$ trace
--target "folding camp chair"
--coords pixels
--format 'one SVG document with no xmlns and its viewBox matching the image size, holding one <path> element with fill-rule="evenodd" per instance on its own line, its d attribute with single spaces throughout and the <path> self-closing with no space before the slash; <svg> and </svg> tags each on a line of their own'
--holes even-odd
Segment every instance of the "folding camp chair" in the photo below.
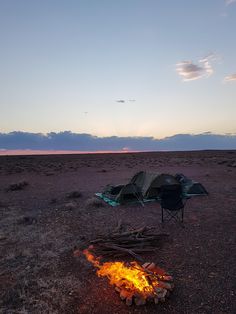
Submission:
<svg viewBox="0 0 236 314">
<path fill-rule="evenodd" d="M 184 213 L 184 207 L 186 203 L 186 200 L 185 202 L 183 201 L 181 185 L 166 185 L 161 187 L 161 194 L 160 192 L 161 203 L 160 201 L 162 212 L 162 224 L 164 221 L 164 213 L 166 213 L 168 217 L 165 221 L 169 221 L 172 219 L 179 223 L 183 223 Z"/>
</svg>

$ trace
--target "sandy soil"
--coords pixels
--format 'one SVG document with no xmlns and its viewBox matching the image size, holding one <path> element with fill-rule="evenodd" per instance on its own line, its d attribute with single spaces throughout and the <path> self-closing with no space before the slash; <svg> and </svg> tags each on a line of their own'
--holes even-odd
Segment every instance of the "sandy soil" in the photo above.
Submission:
<svg viewBox="0 0 236 314">
<path fill-rule="evenodd" d="M 235 300 L 235 283 L 236 265 L 235 261 L 236 199 L 236 151 L 207 151 L 204 152 L 148 153 L 48 156 L 18 156 L 0 157 L 0 313 L 113 313 L 236 313 Z M 120 219 L 129 226 L 133 228 L 145 225 L 155 227 L 156 232 L 168 232 L 170 240 L 157 251 L 144 257 L 148 261 L 152 261 L 169 271 L 175 277 L 175 289 L 166 303 L 155 305 L 151 304 L 141 307 L 128 307 L 124 304 L 105 278 L 98 278 L 93 267 L 83 258 L 73 256 L 73 251 L 83 246 L 86 241 L 113 230 Z M 98 204 L 92 199 L 95 192 L 101 191 L 106 184 L 126 183 L 140 169 L 173 174 L 182 173 L 203 184 L 210 194 L 206 197 L 196 197 L 189 200 L 185 209 L 185 229 L 171 223 L 160 226 L 160 207 L 156 202 L 143 207 L 139 205 L 123 206 L 113 208 L 103 202 Z M 69 195 L 74 191 L 78 191 L 77 195 Z M 26 183 L 19 186 L 20 181 Z"/>
</svg>

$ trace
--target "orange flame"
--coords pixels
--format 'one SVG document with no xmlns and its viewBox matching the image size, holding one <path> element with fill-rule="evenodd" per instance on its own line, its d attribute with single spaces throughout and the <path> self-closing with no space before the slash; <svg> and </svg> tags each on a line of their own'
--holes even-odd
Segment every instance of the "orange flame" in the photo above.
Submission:
<svg viewBox="0 0 236 314">
<path fill-rule="evenodd" d="M 152 295 L 156 293 L 155 287 L 158 287 L 158 282 L 157 278 L 152 278 L 156 276 L 152 276 L 147 272 L 135 261 L 127 265 L 123 262 L 106 262 L 100 265 L 99 259 L 94 256 L 88 249 L 84 249 L 83 253 L 86 257 L 95 267 L 100 268 L 97 270 L 97 274 L 100 278 L 105 276 L 109 278 L 110 284 L 114 285 L 118 287 L 122 287 L 129 291 L 135 291 L 140 294 L 147 298 L 151 293 Z"/>
</svg>

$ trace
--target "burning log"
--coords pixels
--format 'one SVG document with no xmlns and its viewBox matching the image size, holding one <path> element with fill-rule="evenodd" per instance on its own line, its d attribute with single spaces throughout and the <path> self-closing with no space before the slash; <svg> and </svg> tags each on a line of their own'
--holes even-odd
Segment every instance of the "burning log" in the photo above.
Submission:
<svg viewBox="0 0 236 314">
<path fill-rule="evenodd" d="M 116 262 L 107 262 L 103 263 L 90 252 L 91 251 L 87 249 L 82 252 L 86 257 L 88 261 L 92 263 L 97 269 L 97 275 L 100 277 L 106 277 L 110 280 L 110 284 L 114 286 L 117 293 L 119 293 L 120 298 L 129 306 L 133 304 L 138 306 L 146 304 L 149 301 L 153 301 L 156 305 L 159 301 L 163 303 L 169 295 L 169 293 L 173 288 L 173 278 L 161 268 L 152 263 L 144 263 L 142 266 L 135 261 L 128 263 L 118 261 Z M 78 250 L 74 252 L 74 256 L 78 256 Z"/>
</svg>

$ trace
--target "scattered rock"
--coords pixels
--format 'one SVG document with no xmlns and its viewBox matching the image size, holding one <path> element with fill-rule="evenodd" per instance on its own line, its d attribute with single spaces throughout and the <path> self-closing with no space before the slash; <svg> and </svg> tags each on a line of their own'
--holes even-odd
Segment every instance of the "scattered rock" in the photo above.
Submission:
<svg viewBox="0 0 236 314">
<path fill-rule="evenodd" d="M 104 204 L 102 200 L 101 202 L 101 200 L 94 197 L 91 198 L 86 201 L 86 207 L 94 207 L 98 208 L 100 207 L 104 207 Z"/>
<path fill-rule="evenodd" d="M 69 202 L 65 204 L 64 207 L 66 210 L 73 210 L 77 208 L 77 204 L 73 202 Z"/>
</svg>

